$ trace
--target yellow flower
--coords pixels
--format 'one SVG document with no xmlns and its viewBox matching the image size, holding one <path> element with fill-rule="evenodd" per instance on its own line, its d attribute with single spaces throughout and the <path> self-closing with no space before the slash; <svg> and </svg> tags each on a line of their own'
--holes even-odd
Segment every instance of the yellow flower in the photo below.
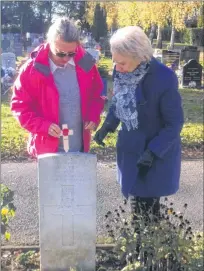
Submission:
<svg viewBox="0 0 204 271">
<path fill-rule="evenodd" d="M 172 214 L 172 210 L 168 209 L 168 215 L 171 215 Z"/>
<path fill-rule="evenodd" d="M 2 208 L 1 213 L 3 215 L 7 215 L 9 211 L 7 208 Z"/>
<path fill-rule="evenodd" d="M 10 236 L 11 236 L 9 232 L 6 231 L 5 234 L 5 238 L 7 241 L 10 240 Z"/>
</svg>

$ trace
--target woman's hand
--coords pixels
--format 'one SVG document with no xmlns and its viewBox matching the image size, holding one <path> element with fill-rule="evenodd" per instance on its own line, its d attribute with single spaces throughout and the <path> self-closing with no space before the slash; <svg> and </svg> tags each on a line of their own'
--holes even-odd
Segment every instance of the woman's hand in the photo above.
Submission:
<svg viewBox="0 0 204 271">
<path fill-rule="evenodd" d="M 142 177 L 144 177 L 148 172 L 151 167 L 155 156 L 151 151 L 147 149 L 142 155 L 139 159 L 137 163 L 137 167 L 139 168 L 139 175 Z"/>
<path fill-rule="evenodd" d="M 95 130 L 96 128 L 96 124 L 94 122 L 90 121 L 91 122 L 85 122 L 85 129 L 90 130 Z"/>
<path fill-rule="evenodd" d="M 103 141 L 103 139 L 104 139 L 106 135 L 104 135 L 104 133 L 100 128 L 96 133 L 93 139 L 94 139 L 94 142 L 95 140 L 97 144 L 103 146 L 104 148 L 105 144 Z"/>
<path fill-rule="evenodd" d="M 97 131 L 94 137 L 94 142 L 95 140 L 97 144 L 103 146 L 104 148 L 105 144 L 103 141 L 107 135 L 109 131 L 106 126 L 106 123 L 104 123 L 101 128 Z"/>
<path fill-rule="evenodd" d="M 52 123 L 49 128 L 48 133 L 49 135 L 55 137 L 59 138 L 61 135 L 61 130 L 59 126 L 53 123 Z"/>
</svg>

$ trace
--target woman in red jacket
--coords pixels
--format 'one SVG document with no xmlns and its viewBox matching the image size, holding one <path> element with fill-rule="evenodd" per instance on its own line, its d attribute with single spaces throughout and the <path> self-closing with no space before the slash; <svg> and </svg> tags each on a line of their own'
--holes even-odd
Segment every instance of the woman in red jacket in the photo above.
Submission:
<svg viewBox="0 0 204 271">
<path fill-rule="evenodd" d="M 100 95 L 103 88 L 102 80 L 96 67 L 94 58 L 81 47 L 79 41 L 79 32 L 75 25 L 67 18 L 59 18 L 50 28 L 47 35 L 47 43 L 42 44 L 33 51 L 29 59 L 21 68 L 19 75 L 15 82 L 13 94 L 11 102 L 11 109 L 21 126 L 27 130 L 30 134 L 28 144 L 28 152 L 36 158 L 39 154 L 52 153 L 63 151 L 63 145 L 61 135 L 62 124 L 67 124 L 68 128 L 73 130 L 73 135 L 69 137 L 69 151 L 81 151 L 88 152 L 90 147 L 91 130 L 95 130 L 100 121 L 100 115 L 103 109 L 104 101 Z"/>
</svg>

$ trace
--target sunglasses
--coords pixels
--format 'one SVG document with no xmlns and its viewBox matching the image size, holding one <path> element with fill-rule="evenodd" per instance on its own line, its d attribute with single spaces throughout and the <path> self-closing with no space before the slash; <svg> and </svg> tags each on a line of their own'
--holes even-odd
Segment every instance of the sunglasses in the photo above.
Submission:
<svg viewBox="0 0 204 271">
<path fill-rule="evenodd" d="M 76 52 L 71 52 L 67 53 L 63 52 L 58 52 L 54 54 L 57 55 L 55 56 L 62 58 L 66 57 L 66 56 L 70 57 L 74 57 L 76 54 Z"/>
</svg>

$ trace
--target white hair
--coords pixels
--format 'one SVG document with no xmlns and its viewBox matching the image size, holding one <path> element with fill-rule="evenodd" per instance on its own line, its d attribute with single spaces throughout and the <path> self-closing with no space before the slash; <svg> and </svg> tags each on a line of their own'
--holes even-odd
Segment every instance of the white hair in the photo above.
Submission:
<svg viewBox="0 0 204 271">
<path fill-rule="evenodd" d="M 57 18 L 56 20 L 50 27 L 47 34 L 47 41 L 50 43 L 54 41 L 58 38 L 59 38 L 66 42 L 79 42 L 80 36 L 79 31 L 77 27 L 73 21 L 66 17 L 61 17 L 63 18 Z"/>
<path fill-rule="evenodd" d="M 149 61 L 151 58 L 153 54 L 153 50 L 151 44 L 151 43 L 147 36 L 141 28 L 137 26 L 127 26 L 116 31 L 113 35 L 110 40 L 111 52 L 119 54 L 125 56 L 133 57 L 141 61 Z"/>
</svg>

